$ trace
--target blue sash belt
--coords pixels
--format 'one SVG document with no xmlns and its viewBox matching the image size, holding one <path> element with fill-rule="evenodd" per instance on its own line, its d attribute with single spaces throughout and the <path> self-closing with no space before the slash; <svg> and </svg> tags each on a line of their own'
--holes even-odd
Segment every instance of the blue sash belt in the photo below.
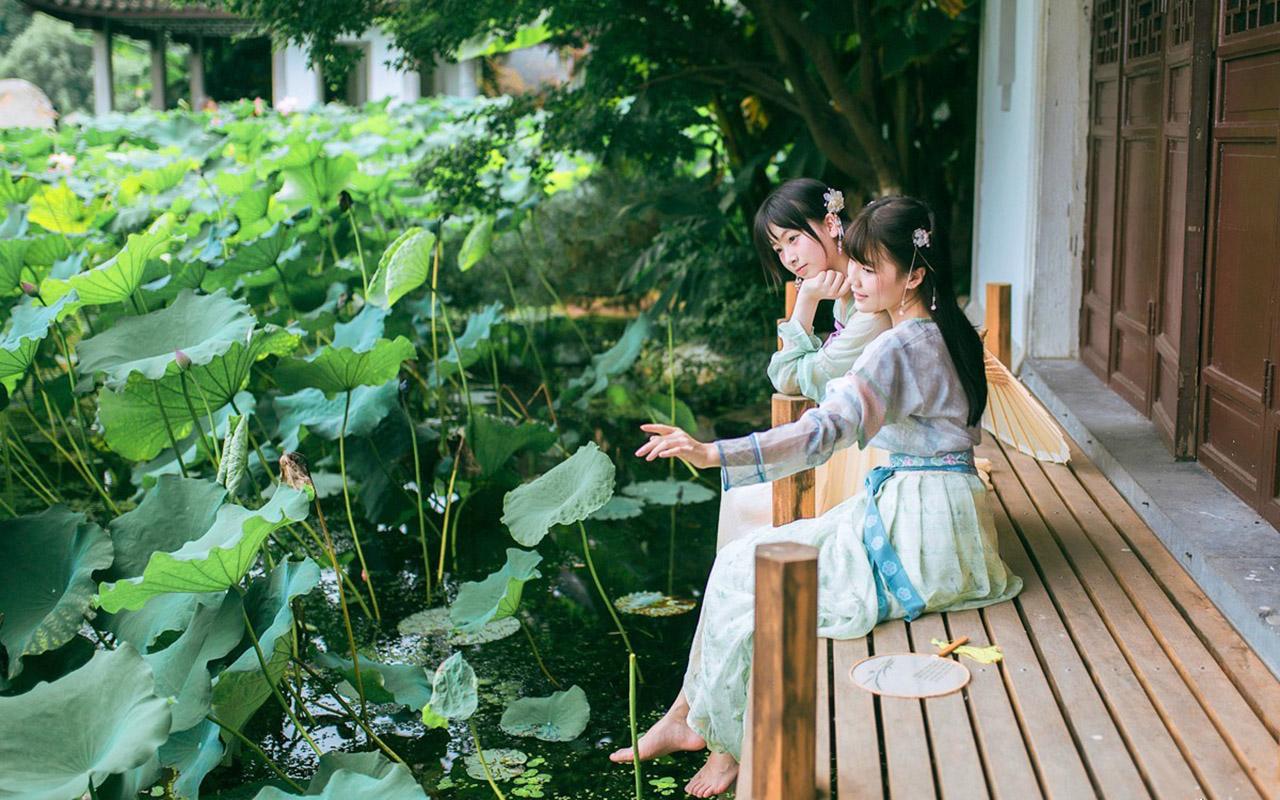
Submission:
<svg viewBox="0 0 1280 800">
<path fill-rule="evenodd" d="M 876 467 L 868 475 L 865 482 L 867 502 L 863 526 L 863 541 L 871 564 L 873 581 L 876 589 L 879 622 L 888 618 L 889 602 L 886 590 L 904 607 L 906 621 L 913 621 L 925 611 L 925 603 L 907 576 L 900 559 L 891 543 L 876 501 L 876 494 L 884 483 L 896 472 L 917 471 L 938 471 L 976 474 L 972 449 L 925 457 L 891 452 L 889 465 Z"/>
</svg>

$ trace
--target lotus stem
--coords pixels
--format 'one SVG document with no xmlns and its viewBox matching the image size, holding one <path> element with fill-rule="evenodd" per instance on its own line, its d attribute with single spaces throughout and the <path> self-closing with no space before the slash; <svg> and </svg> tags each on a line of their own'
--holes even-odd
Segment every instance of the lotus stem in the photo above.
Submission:
<svg viewBox="0 0 1280 800">
<path fill-rule="evenodd" d="M 628 658 L 629 672 L 629 720 L 633 766 L 635 782 L 635 800 L 642 800 L 642 785 L 641 762 L 639 757 L 637 715 L 637 676 L 638 668 L 636 656 L 633 652 Z"/>
<path fill-rule="evenodd" d="M 327 554 L 338 578 L 337 586 L 341 610 L 353 665 L 357 691 L 360 698 L 362 713 L 366 710 L 365 693 L 359 663 L 359 656 L 356 644 L 343 582 L 348 579 L 338 562 L 330 533 L 318 498 L 314 502 L 321 529 L 324 535 L 324 542 L 321 547 Z M 363 600 L 358 590 L 352 584 L 353 592 L 363 605 Z M 370 611 L 365 608 L 366 617 Z"/>
<path fill-rule="evenodd" d="M 88 792 L 91 800 L 99 800 L 99 796 L 96 787 L 94 786 L 92 777 L 89 778 L 88 785 Z"/>
<path fill-rule="evenodd" d="M 182 393 L 196 432 L 198 445 L 202 448 L 216 472 L 218 464 L 218 459 L 206 440 L 204 431 L 191 399 L 186 373 L 185 369 L 179 368 L 179 376 Z"/>
<path fill-rule="evenodd" d="M 462 446 L 465 441 L 465 436 L 460 439 L 458 447 L 455 453 L 449 481 L 446 491 L 445 506 L 443 517 L 441 546 L 437 577 L 437 584 L 441 584 L 443 579 L 446 548 L 449 537 L 449 522 L 452 505 L 453 491 L 461 455 Z"/>
<path fill-rule="evenodd" d="M 68 430 L 68 441 L 74 453 L 69 453 L 63 448 L 57 435 L 57 427 L 53 421 L 56 409 L 50 402 L 42 383 L 40 383 L 40 392 L 47 416 L 50 421 L 50 428 L 47 432 L 40 424 L 34 414 L 27 410 L 28 415 L 37 429 L 64 459 L 76 469 L 89 487 L 95 490 L 103 499 L 107 507 L 113 514 L 118 515 L 119 510 L 86 463 L 84 456 L 80 453 L 73 436 Z M 59 411 L 55 414 L 65 428 L 69 428 Z"/>
<path fill-rule="evenodd" d="M 468 726 L 477 752 L 477 756 L 487 780 L 491 788 L 499 800 L 507 800 L 496 784 L 493 778 L 486 760 L 474 723 L 468 719 Z"/>
<path fill-rule="evenodd" d="M 354 518 L 350 498 L 345 460 L 345 438 L 349 415 L 351 396 L 351 388 L 345 392 L 344 414 L 339 442 L 340 470 L 345 510 L 351 532 L 362 571 L 362 577 L 368 587 L 375 619 L 381 623 L 380 611 L 371 575 L 368 570 Z"/>
<path fill-rule="evenodd" d="M 369 288 L 365 260 L 363 253 L 362 245 L 357 223 L 354 217 L 354 206 L 349 206 L 346 211 L 356 245 L 357 253 L 361 271 L 363 286 L 363 293 L 367 302 Z"/>
<path fill-rule="evenodd" d="M 220 466 L 223 456 L 219 445 L 215 419 L 208 401 L 207 396 L 199 382 L 195 380 L 196 391 L 200 395 L 210 429 L 210 437 L 212 441 L 214 452 L 217 458 L 217 466 Z M 232 432 L 228 421 L 228 433 Z"/>
<path fill-rule="evenodd" d="M 169 440 L 176 460 L 178 464 L 183 478 L 188 477 L 188 473 L 175 437 L 173 430 L 158 389 L 158 382 L 153 381 L 151 383 L 158 408 Z"/>
<path fill-rule="evenodd" d="M 372 619 L 372 613 L 358 589 L 345 570 L 338 569 L 336 570 L 342 581 L 351 591 L 360 607 L 367 618 Z M 331 548 L 324 543 L 312 527 L 304 520 L 299 520 L 299 523 L 317 546 L 322 554 L 328 555 Z M 305 550 L 305 545 L 290 525 L 288 528 L 303 546 Z M 323 523 L 323 515 L 317 502 L 316 510 Z M 325 529 L 326 538 L 328 536 L 327 525 L 321 524 Z"/>
<path fill-rule="evenodd" d="M 531 352 L 543 386 L 549 386 L 549 380 L 532 335 L 530 331 L 530 323 L 525 323 L 521 326 L 525 333 L 526 347 Z M 519 306 L 518 297 L 505 262 L 499 261 L 501 269 L 514 308 Z"/>
<path fill-rule="evenodd" d="M 580 531 L 585 561 L 595 585 L 623 640 L 628 653 L 634 656 L 635 652 L 625 629 L 609 596 L 602 585 L 592 559 L 590 547 L 584 523 L 580 519 L 577 523 Z M 637 663 L 637 672 L 640 676 L 640 681 L 643 682 L 643 676 Z"/>
<path fill-rule="evenodd" d="M 451 348 L 454 352 L 458 353 L 459 363 L 458 371 L 462 386 L 462 394 L 467 413 L 468 423 L 470 423 L 473 413 L 465 366 L 461 363 L 461 352 L 458 348 L 452 329 L 447 306 L 438 296 L 433 287 L 432 294 L 438 303 L 441 315 Z M 437 376 L 440 376 L 438 363 L 436 367 Z"/>
<path fill-rule="evenodd" d="M 546 666 L 530 630 L 522 618 L 516 616 L 517 620 L 520 624 L 521 629 L 525 634 L 530 644 L 532 652 L 539 667 L 542 672 L 553 686 L 558 689 L 562 688 L 561 684 L 551 675 Z"/>
<path fill-rule="evenodd" d="M 399 763 L 405 763 L 402 757 L 392 749 L 380 738 L 374 732 L 367 722 L 357 715 L 351 707 L 332 684 L 326 680 L 309 665 L 299 660 L 298 665 L 324 687 L 333 698 L 338 702 L 345 712 L 349 716 L 363 729 L 368 737 L 392 760 Z"/>
<path fill-rule="evenodd" d="M 430 325 L 433 369 L 438 378 L 440 369 L 439 345 L 436 324 L 436 309 L 438 301 L 438 278 L 439 266 L 442 255 L 442 235 L 436 237 L 436 245 L 433 260 L 430 288 L 432 306 L 430 318 Z M 438 381 L 435 390 L 437 405 L 441 418 L 445 416 L 445 402 L 443 385 Z M 442 234 L 443 230 L 443 221 L 441 221 L 440 232 Z"/>
<path fill-rule="evenodd" d="M 206 718 L 224 731 L 231 734 L 258 756 L 276 775 L 298 793 L 304 793 L 304 789 L 294 781 L 277 765 L 271 759 L 259 745 L 246 737 L 239 731 L 225 723 L 212 714 L 207 714 Z"/>
<path fill-rule="evenodd" d="M 432 590 L 430 558 L 426 535 L 425 514 L 423 507 L 423 490 L 419 449 L 413 419 L 409 412 L 407 402 L 401 397 L 401 403 L 402 409 L 408 422 L 414 469 L 415 485 L 417 489 L 417 500 L 416 504 L 421 547 L 424 566 L 425 593 L 427 602 L 430 603 Z"/>
<path fill-rule="evenodd" d="M 322 752 L 290 707 L 276 684 L 271 678 L 266 659 L 249 617 L 247 608 L 243 603 L 245 596 L 245 590 L 235 583 L 232 587 L 240 594 L 242 601 L 242 617 L 252 644 L 265 678 L 281 707 L 300 734 L 307 742 L 318 757 L 323 756 Z"/>
</svg>

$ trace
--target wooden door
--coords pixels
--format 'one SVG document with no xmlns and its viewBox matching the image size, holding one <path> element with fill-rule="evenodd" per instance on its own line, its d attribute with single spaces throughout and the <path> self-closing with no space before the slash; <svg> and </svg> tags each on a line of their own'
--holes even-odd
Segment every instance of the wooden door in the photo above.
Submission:
<svg viewBox="0 0 1280 800">
<path fill-rule="evenodd" d="M 1210 213 L 1206 264 L 1199 432 L 1199 458 L 1216 476 L 1276 524 L 1280 524 L 1280 503 L 1277 499 L 1277 439 L 1280 429 L 1274 388 L 1276 364 L 1280 359 L 1280 224 L 1280 0 L 1221 0 L 1219 8 L 1211 163 Z"/>
</svg>

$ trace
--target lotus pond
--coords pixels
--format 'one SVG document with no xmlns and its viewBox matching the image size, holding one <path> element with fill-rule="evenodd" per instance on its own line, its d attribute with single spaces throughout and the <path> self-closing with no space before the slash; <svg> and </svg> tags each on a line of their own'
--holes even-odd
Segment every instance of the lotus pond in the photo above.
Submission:
<svg viewBox="0 0 1280 800">
<path fill-rule="evenodd" d="M 494 239 L 518 230 L 552 194 L 572 191 L 595 169 L 589 160 L 564 153 L 550 173 L 529 166 L 537 137 L 516 134 L 471 181 L 503 199 L 482 211 L 453 207 L 420 180 L 424 155 L 467 138 L 469 105 L 430 101 L 414 105 L 265 116 L 246 103 L 209 114 L 167 113 L 111 117 L 56 132 L 10 131 L 0 136 L 0 640 L 0 798 L 528 797 L 676 797 L 698 759 L 663 759 L 637 772 L 606 759 L 658 716 L 677 690 L 714 544 L 716 476 L 631 459 L 642 421 L 698 422 L 675 390 L 670 320 L 636 310 L 600 318 L 565 305 L 550 275 L 535 275 L 550 301 L 524 302 L 510 277 L 527 265 L 503 264 L 483 303 L 462 307 L 445 287 L 488 257 Z"/>
</svg>

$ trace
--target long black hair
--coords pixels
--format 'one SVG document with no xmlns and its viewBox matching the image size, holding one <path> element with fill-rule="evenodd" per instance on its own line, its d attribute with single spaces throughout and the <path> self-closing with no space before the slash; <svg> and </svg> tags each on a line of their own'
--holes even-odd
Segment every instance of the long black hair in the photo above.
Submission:
<svg viewBox="0 0 1280 800">
<path fill-rule="evenodd" d="M 825 219 L 828 212 L 824 195 L 831 190 L 825 183 L 809 178 L 803 178 L 786 181 L 767 196 L 755 214 L 753 225 L 753 241 L 763 268 L 771 275 L 787 275 L 786 271 L 773 247 L 769 229 L 771 224 L 787 230 L 797 230 L 817 241 L 822 241 L 810 221 Z M 843 210 L 837 214 L 842 226 L 848 221 L 847 217 Z"/>
<path fill-rule="evenodd" d="M 943 337 L 969 402 L 968 426 L 979 424 L 986 406 L 987 390 L 982 341 L 960 308 L 953 292 L 950 268 L 932 210 L 920 199 L 902 196 L 889 196 L 872 201 L 855 216 L 845 231 L 845 250 L 854 261 L 882 268 L 888 260 L 901 274 L 915 268 L 924 268 L 924 278 L 916 289 Z"/>
</svg>

